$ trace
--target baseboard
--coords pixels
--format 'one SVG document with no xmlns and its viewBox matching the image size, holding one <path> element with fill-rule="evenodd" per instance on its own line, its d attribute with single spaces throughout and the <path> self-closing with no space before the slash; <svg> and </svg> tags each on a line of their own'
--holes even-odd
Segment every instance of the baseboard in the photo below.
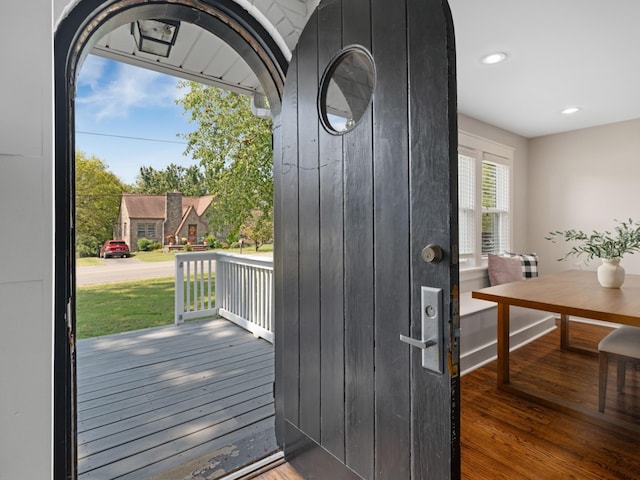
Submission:
<svg viewBox="0 0 640 480">
<path fill-rule="evenodd" d="M 591 319 L 581 317 L 569 316 L 569 320 L 572 322 L 589 324 L 607 327 L 617 327 L 621 326 L 621 324 Z"/>
<path fill-rule="evenodd" d="M 555 322 L 555 317 L 551 315 L 536 322 L 530 324 L 520 329 L 510 333 L 510 351 L 515 350 L 543 336 L 557 328 Z M 489 363 L 497 359 L 497 340 L 494 340 L 461 355 L 460 363 L 462 376 Z"/>
</svg>

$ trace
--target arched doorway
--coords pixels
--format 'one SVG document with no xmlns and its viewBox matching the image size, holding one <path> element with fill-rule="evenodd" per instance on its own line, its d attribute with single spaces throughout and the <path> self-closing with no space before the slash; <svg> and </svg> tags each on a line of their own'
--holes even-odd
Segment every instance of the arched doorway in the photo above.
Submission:
<svg viewBox="0 0 640 480">
<path fill-rule="evenodd" d="M 269 101 L 276 131 L 279 124 L 280 103 L 287 63 L 286 55 L 264 25 L 235 2 L 228 0 L 187 0 L 150 2 L 143 0 L 119 0 L 108 2 L 97 0 L 80 0 L 67 14 L 57 27 L 54 44 L 55 78 L 55 130 L 56 134 L 55 165 L 55 302 L 54 351 L 54 479 L 76 478 L 75 423 L 75 262 L 74 199 L 75 182 L 74 161 L 75 157 L 74 104 L 77 74 L 85 57 L 101 36 L 118 27 L 139 19 L 162 18 L 195 24 L 222 39 L 241 56 L 256 74 Z"/>
</svg>

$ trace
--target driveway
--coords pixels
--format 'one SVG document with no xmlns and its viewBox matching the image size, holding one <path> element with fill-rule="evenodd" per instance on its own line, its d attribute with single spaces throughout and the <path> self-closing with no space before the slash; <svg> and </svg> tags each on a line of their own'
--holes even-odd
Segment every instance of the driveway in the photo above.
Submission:
<svg viewBox="0 0 640 480">
<path fill-rule="evenodd" d="M 112 258 L 110 259 L 105 259 L 105 265 L 77 267 L 76 272 L 76 285 L 80 286 L 145 279 L 153 278 L 174 277 L 175 262 L 171 261 L 151 263 L 147 262 L 143 262 L 134 258 Z"/>
</svg>

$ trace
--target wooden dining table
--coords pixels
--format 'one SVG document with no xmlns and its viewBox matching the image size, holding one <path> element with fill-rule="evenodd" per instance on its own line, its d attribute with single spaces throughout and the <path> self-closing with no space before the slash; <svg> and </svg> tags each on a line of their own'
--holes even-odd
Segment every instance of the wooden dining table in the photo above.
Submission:
<svg viewBox="0 0 640 480">
<path fill-rule="evenodd" d="M 561 348 L 588 353 L 594 353 L 571 345 L 569 332 L 570 316 L 640 327 L 640 275 L 626 275 L 625 281 L 621 288 L 607 288 L 600 286 L 595 271 L 570 270 L 525 280 L 480 289 L 472 292 L 472 297 L 497 303 L 497 387 L 506 390 L 510 383 L 509 364 L 509 310 L 512 305 L 560 314 Z"/>
</svg>

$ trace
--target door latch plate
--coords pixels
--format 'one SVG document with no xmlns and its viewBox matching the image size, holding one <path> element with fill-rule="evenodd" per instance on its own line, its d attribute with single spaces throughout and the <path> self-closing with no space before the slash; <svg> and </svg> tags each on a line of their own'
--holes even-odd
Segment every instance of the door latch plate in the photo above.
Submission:
<svg viewBox="0 0 640 480">
<path fill-rule="evenodd" d="M 422 367 L 440 374 L 443 374 L 443 309 L 442 305 L 443 301 L 443 296 L 442 289 L 427 287 L 421 287 L 421 311 L 422 333 L 422 337 L 430 340 L 434 343 L 430 347 L 422 350 Z"/>
<path fill-rule="evenodd" d="M 412 346 L 422 350 L 422 367 L 431 371 L 442 374 L 444 362 L 443 355 L 443 341 L 442 334 L 443 330 L 442 289 L 427 287 L 421 287 L 421 331 L 422 338 L 419 340 L 400 334 L 400 340 Z"/>
</svg>

